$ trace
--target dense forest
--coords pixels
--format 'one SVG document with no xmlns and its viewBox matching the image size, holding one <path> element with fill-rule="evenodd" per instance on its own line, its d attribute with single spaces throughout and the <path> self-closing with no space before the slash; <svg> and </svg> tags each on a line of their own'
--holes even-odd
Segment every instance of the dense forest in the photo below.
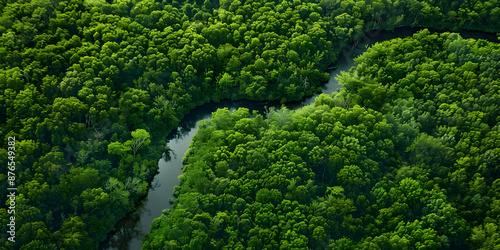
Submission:
<svg viewBox="0 0 500 250">
<path fill-rule="evenodd" d="M 263 115 L 241 108 L 231 113 L 225 108 L 213 113 L 213 118 L 202 122 L 184 159 L 186 165 L 180 178 L 182 184 L 175 189 L 177 197 L 173 208 L 152 223 L 152 231 L 143 240 L 143 249 L 321 249 L 325 248 L 340 249 L 497 249 L 500 245 L 500 131 L 500 46 L 483 40 L 465 40 L 455 33 L 432 34 L 425 29 L 412 37 L 387 41 L 374 46 L 356 60 L 357 66 L 338 78 L 345 87 L 331 96 L 321 95 L 310 105 L 292 112 L 286 108 L 271 109 Z"/>
<path fill-rule="evenodd" d="M 0 204 L 1 246 L 10 249 L 95 249 L 121 218 L 134 209 L 135 201 L 144 196 L 157 169 L 157 161 L 165 151 L 165 138 L 191 109 L 206 102 L 227 99 L 277 100 L 283 103 L 299 99 L 319 91 L 320 84 L 329 78 L 325 70 L 346 44 L 360 39 L 366 31 L 377 29 L 391 30 L 398 26 L 421 26 L 453 30 L 464 29 L 500 32 L 500 1 L 459 1 L 375 0 L 267 1 L 261 0 L 235 1 L 71 0 L 6 0 L 0 2 L 0 161 L 4 169 L 0 173 L 0 196 L 8 197 L 7 187 L 16 186 L 15 210 L 16 242 L 7 241 L 10 199 Z M 318 111 L 349 114 L 354 111 L 373 116 L 374 131 L 385 130 L 372 138 L 383 138 L 380 145 L 366 134 L 365 121 L 338 120 L 339 126 L 362 126 L 351 132 L 366 135 L 376 146 L 353 136 L 342 138 L 360 146 L 375 147 L 380 153 L 360 151 L 352 159 L 350 148 L 326 149 L 340 142 L 330 139 L 318 144 L 316 162 L 301 154 L 275 163 L 290 167 L 295 182 L 286 187 L 262 189 L 259 199 L 249 196 L 253 189 L 231 195 L 245 197 L 236 201 L 235 213 L 256 201 L 277 207 L 285 199 L 301 221 L 287 236 L 291 245 L 307 236 L 309 225 L 323 224 L 306 245 L 321 244 L 328 238 L 334 240 L 323 244 L 378 244 L 380 237 L 393 237 L 395 225 L 385 223 L 392 215 L 392 206 L 399 206 L 401 221 L 413 221 L 398 228 L 408 231 L 410 226 L 421 227 L 435 244 L 464 245 L 463 238 L 449 232 L 476 236 L 465 243 L 476 245 L 483 239 L 496 240 L 494 182 L 497 150 L 484 145 L 494 145 L 498 109 L 495 105 L 496 47 L 483 41 L 473 42 L 455 38 L 449 50 L 439 50 L 444 44 L 407 45 L 404 51 L 377 46 L 380 52 L 370 52 L 380 65 L 365 62 L 344 79 L 347 88 L 333 97 L 321 97 L 317 102 L 343 102 L 343 110 L 327 111 L 317 105 Z M 309 137 L 315 142 L 311 124 L 291 128 L 298 120 L 297 113 L 291 116 L 283 109 L 270 112 L 268 119 L 255 114 L 251 120 L 241 110 L 218 129 L 222 133 L 238 132 L 262 147 L 262 152 L 255 153 L 255 159 L 268 154 L 261 138 L 280 138 L 260 129 L 275 127 L 275 119 L 285 126 L 276 130 L 286 140 L 300 144 L 300 136 L 310 129 Z M 214 245 L 229 243 L 227 232 L 245 231 L 228 223 L 222 212 L 231 204 L 207 209 L 205 214 L 196 209 L 185 210 L 213 227 L 204 228 L 198 223 L 196 239 L 214 238 Z M 438 196 L 443 200 L 423 214 L 406 212 L 403 201 L 378 201 L 374 192 L 403 192 L 399 178 L 421 187 L 423 196 L 407 206 L 426 206 Z M 196 202 L 209 196 L 210 186 L 190 187 L 190 173 L 186 170 L 178 201 Z M 433 233 L 432 227 L 420 218 L 447 207 L 446 218 L 462 226 Z M 217 178 L 232 172 L 237 175 L 224 180 L 243 181 L 237 172 L 231 155 L 216 168 L 208 165 L 197 172 L 200 178 L 214 179 L 206 171 L 213 168 Z M 321 221 L 322 211 L 316 212 L 319 222 L 308 221 L 312 202 L 340 204 L 335 218 Z M 433 145 L 447 153 L 430 161 L 420 153 L 427 145 Z M 263 224 L 258 227 L 270 233 L 262 245 L 273 244 L 271 239 L 286 239 Z M 191 235 L 180 232 L 178 242 L 165 242 L 184 246 Z M 397 53 L 404 53 L 414 61 L 403 64 L 397 63 Z M 242 223 L 253 230 L 252 237 L 258 233 L 249 214 Z M 159 244 L 156 231 L 145 240 L 151 246 Z M 325 121 L 325 134 L 336 128 L 336 122 Z M 422 56 L 436 54 L 438 59 L 426 63 Z M 336 152 L 341 159 L 325 157 L 322 152 Z M 371 224 L 374 231 L 369 236 L 360 229 Z M 229 144 L 222 151 L 227 152 L 242 140 L 235 138 L 235 145 Z M 350 217 L 341 226 L 327 224 Z M 9 138 L 15 138 L 15 150 L 10 149 Z M 339 164 L 352 167 L 338 173 Z M 212 207 L 221 203 L 211 198 Z M 476 192 L 468 183 L 480 186 Z M 229 118 L 221 110 L 220 119 Z M 217 198 L 226 192 L 219 188 Z M 353 197 L 364 189 L 364 196 Z M 329 136 L 315 135 L 323 141 Z M 200 133 L 196 140 L 204 144 Z M 315 168 L 324 169 L 321 176 Z M 434 217 L 434 223 L 445 223 Z M 422 71 L 411 75 L 414 68 Z M 440 68 L 442 59 L 448 63 Z M 212 132 L 208 123 L 206 133 Z"/>
</svg>

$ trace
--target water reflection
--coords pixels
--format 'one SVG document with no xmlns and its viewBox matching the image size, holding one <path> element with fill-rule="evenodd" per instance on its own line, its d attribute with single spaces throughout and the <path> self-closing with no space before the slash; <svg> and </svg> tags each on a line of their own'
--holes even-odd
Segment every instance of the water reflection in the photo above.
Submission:
<svg viewBox="0 0 500 250">
<path fill-rule="evenodd" d="M 137 205 L 137 210 L 133 212 L 128 214 L 125 219 L 120 220 L 115 226 L 118 230 L 114 232 L 113 237 L 110 237 L 106 245 L 101 245 L 98 249 L 140 249 L 140 245 L 138 248 L 131 247 L 132 239 L 137 238 L 141 238 L 146 233 L 136 226 L 140 220 L 142 215 L 150 213 L 149 209 L 144 205 L 148 203 L 148 198 L 146 198 L 139 201 Z M 154 187 L 150 191 L 154 190 Z"/>
<path fill-rule="evenodd" d="M 170 161 L 172 159 L 172 155 L 175 159 L 177 156 L 173 150 L 169 148 L 168 147 L 162 156 L 162 159 L 166 162 Z"/>
</svg>

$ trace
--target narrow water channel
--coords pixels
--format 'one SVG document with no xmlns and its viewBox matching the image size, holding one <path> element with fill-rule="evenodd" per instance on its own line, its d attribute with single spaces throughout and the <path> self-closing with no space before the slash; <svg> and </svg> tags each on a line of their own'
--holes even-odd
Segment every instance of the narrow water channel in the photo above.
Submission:
<svg viewBox="0 0 500 250">
<path fill-rule="evenodd" d="M 169 135 L 167 145 L 171 150 L 170 154 L 159 160 L 159 172 L 155 177 L 146 198 L 139 203 L 136 211 L 128 215 L 115 226 L 117 230 L 105 242 L 101 243 L 99 249 L 137 250 L 141 248 L 142 242 L 142 237 L 150 231 L 150 225 L 154 219 L 160 216 L 163 210 L 172 208 L 169 201 L 173 196 L 173 188 L 180 183 L 178 177 L 182 172 L 182 158 L 187 150 L 192 139 L 198 128 L 198 122 L 205 119 L 211 119 L 212 112 L 220 108 L 227 107 L 231 111 L 241 107 L 247 107 L 250 111 L 257 110 L 262 114 L 265 106 L 280 106 L 279 103 L 267 103 L 242 100 L 244 101 L 223 101 L 219 103 L 210 103 L 194 109 L 182 120 L 177 130 Z M 335 78 L 342 71 L 348 71 L 354 64 L 353 58 L 365 52 L 368 46 L 380 41 L 409 36 L 423 28 L 415 28 L 401 27 L 392 32 L 380 31 L 369 31 L 355 46 L 351 45 L 344 48 L 335 65 L 336 69 L 329 72 L 331 80 L 322 87 L 322 93 L 330 94 L 337 90 L 341 87 Z M 491 41 L 498 42 L 496 35 L 480 32 L 460 31 L 462 38 L 481 38 Z M 319 93 L 300 102 L 287 104 L 288 108 L 296 109 L 312 103 Z M 436 30 L 428 29 L 432 32 L 439 32 Z"/>
</svg>

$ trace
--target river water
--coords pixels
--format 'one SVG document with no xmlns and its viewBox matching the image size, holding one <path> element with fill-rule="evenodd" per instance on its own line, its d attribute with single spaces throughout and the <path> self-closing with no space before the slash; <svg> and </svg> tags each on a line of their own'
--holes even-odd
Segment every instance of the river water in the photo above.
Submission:
<svg viewBox="0 0 500 250">
<path fill-rule="evenodd" d="M 251 110 L 256 110 L 263 114 L 266 106 L 282 106 L 278 103 L 273 103 L 249 101 L 230 101 L 226 100 L 218 103 L 209 103 L 194 109 L 182 120 L 178 128 L 169 135 L 167 145 L 172 151 L 159 160 L 159 173 L 155 176 L 147 196 L 137 204 L 137 210 L 129 214 L 116 224 L 117 231 L 111 233 L 107 240 L 101 243 L 99 249 L 137 250 L 141 248 L 143 236 L 150 232 L 150 225 L 155 218 L 159 217 L 164 209 L 172 209 L 168 199 L 173 199 L 173 189 L 179 182 L 178 176 L 182 174 L 182 158 L 188 149 L 194 135 L 197 131 L 199 121 L 211 118 L 212 113 L 221 108 L 227 107 L 231 111 L 243 106 Z M 380 41 L 409 36 L 423 28 L 413 28 L 403 27 L 397 28 L 393 32 L 381 31 L 370 31 L 356 44 L 345 46 L 334 65 L 336 69 L 329 72 L 330 76 L 329 82 L 322 86 L 322 93 L 330 94 L 337 90 L 341 87 L 335 78 L 342 71 L 347 71 L 355 64 L 352 58 L 365 52 L 368 46 Z M 494 34 L 470 31 L 460 31 L 462 38 L 482 38 L 490 41 L 499 42 Z M 289 109 L 296 109 L 312 103 L 319 93 L 302 101 L 286 104 Z M 428 29 L 432 32 L 439 32 L 438 30 Z"/>
</svg>

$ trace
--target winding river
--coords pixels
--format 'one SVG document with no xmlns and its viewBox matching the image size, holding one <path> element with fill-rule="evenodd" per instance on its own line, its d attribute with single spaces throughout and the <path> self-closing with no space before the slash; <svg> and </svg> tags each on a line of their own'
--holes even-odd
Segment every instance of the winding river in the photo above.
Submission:
<svg viewBox="0 0 500 250">
<path fill-rule="evenodd" d="M 173 188 L 180 183 L 178 177 L 182 172 L 182 158 L 189 147 L 191 141 L 198 128 L 197 125 L 200 120 L 211 119 L 211 114 L 219 108 L 228 107 L 230 111 L 243 107 L 263 113 L 265 105 L 270 106 L 280 106 L 280 103 L 266 103 L 241 100 L 243 101 L 224 101 L 217 103 L 211 103 L 195 108 L 182 120 L 178 128 L 168 136 L 167 145 L 172 151 L 159 160 L 159 172 L 155 177 L 147 196 L 137 204 L 137 210 L 129 214 L 115 225 L 116 231 L 111 234 L 106 241 L 101 243 L 99 249 L 125 249 L 136 250 L 141 248 L 143 236 L 150 232 L 150 225 L 154 219 L 160 216 L 163 210 L 173 208 L 168 199 L 173 199 Z M 378 42 L 395 38 L 409 36 L 423 28 L 415 28 L 404 27 L 396 28 L 394 32 L 378 31 L 371 31 L 365 34 L 362 40 L 356 44 L 345 47 L 334 65 L 336 69 L 329 72 L 330 76 L 329 82 L 322 86 L 322 93 L 330 94 L 337 90 L 341 87 L 335 78 L 342 71 L 347 71 L 355 64 L 352 58 L 365 52 L 368 46 Z M 493 34 L 469 31 L 460 31 L 462 38 L 479 38 L 491 41 L 498 42 L 497 37 Z M 300 102 L 286 104 L 289 109 L 296 109 L 312 103 L 319 93 Z M 438 30 L 428 29 L 432 32 L 443 32 Z"/>
</svg>

